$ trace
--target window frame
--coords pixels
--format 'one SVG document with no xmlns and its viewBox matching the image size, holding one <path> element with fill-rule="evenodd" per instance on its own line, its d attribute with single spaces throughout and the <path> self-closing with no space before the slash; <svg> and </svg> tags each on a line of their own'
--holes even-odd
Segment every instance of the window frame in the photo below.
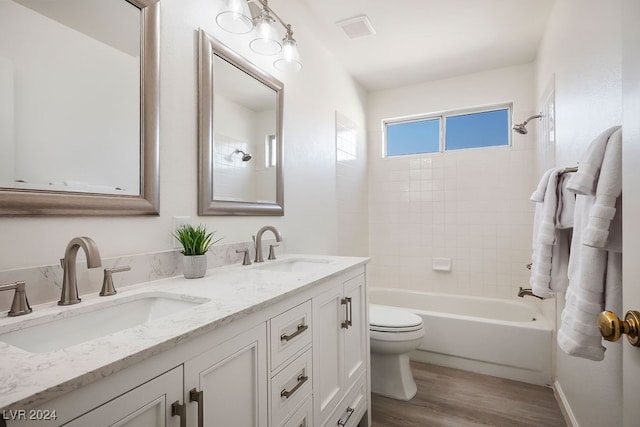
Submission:
<svg viewBox="0 0 640 427">
<path fill-rule="evenodd" d="M 512 125 L 513 103 L 509 102 L 461 109 L 444 111 L 436 113 L 424 114 L 386 119 L 382 119 L 382 158 L 394 158 L 410 156 L 416 156 L 451 152 L 458 151 L 512 147 Z M 446 146 L 446 121 L 447 117 L 454 117 L 472 114 L 498 111 L 507 110 L 507 144 L 503 145 L 472 147 L 448 150 Z M 392 125 L 424 121 L 439 120 L 439 136 L 438 151 L 434 151 L 392 155 L 388 155 L 387 125 Z"/>
</svg>

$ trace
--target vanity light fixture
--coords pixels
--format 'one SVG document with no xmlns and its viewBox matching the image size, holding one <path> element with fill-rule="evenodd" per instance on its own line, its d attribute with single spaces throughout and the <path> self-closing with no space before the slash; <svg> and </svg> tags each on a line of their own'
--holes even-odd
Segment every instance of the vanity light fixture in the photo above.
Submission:
<svg viewBox="0 0 640 427">
<path fill-rule="evenodd" d="M 245 34 L 253 30 L 252 39 L 249 44 L 250 49 L 259 54 L 268 56 L 280 54 L 274 62 L 274 66 L 278 71 L 296 72 L 301 70 L 302 64 L 296 41 L 293 37 L 293 32 L 290 25 L 284 22 L 268 5 L 268 0 L 225 0 L 225 5 L 222 11 L 216 17 L 217 24 L 225 31 L 236 34 Z M 276 28 L 276 20 L 286 29 L 285 37 L 280 41 Z M 255 7 L 252 14 L 249 6 L 251 2 L 260 8 L 259 14 Z"/>
<path fill-rule="evenodd" d="M 265 0 L 263 4 L 263 8 L 261 13 L 255 20 L 254 38 L 250 42 L 249 47 L 255 52 L 262 55 L 273 55 L 278 53 L 281 51 L 282 47 L 277 35 L 275 27 L 275 21 L 270 14 L 270 11 Z"/>
<path fill-rule="evenodd" d="M 247 1 L 248 0 L 226 0 L 224 9 L 216 16 L 216 21 L 219 26 L 226 31 L 235 34 L 245 34 L 250 32 L 253 28 L 253 22 Z"/>
<path fill-rule="evenodd" d="M 287 32 L 283 41 L 282 55 L 274 63 L 274 67 L 280 71 L 291 72 L 297 72 L 301 70 L 302 66 L 296 41 L 293 37 L 293 33 L 290 25 L 287 25 Z"/>
</svg>

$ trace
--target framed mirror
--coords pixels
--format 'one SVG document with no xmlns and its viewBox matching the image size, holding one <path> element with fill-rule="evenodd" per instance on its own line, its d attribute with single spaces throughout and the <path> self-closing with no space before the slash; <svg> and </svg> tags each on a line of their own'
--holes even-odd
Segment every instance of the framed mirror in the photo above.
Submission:
<svg viewBox="0 0 640 427">
<path fill-rule="evenodd" d="M 198 205 L 199 215 L 284 215 L 284 201 L 282 132 L 284 93 L 284 87 L 282 83 L 242 57 L 200 29 L 199 34 L 199 186 Z"/>
<path fill-rule="evenodd" d="M 0 0 L 0 215 L 9 216 L 37 215 L 82 215 L 101 216 L 124 215 L 157 215 L 159 211 L 159 51 L 160 9 L 158 0 Z"/>
</svg>

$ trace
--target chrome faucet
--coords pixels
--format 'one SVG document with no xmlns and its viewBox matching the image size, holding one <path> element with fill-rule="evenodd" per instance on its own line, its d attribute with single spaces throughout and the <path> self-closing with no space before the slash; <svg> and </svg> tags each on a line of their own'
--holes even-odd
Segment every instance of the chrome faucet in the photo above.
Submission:
<svg viewBox="0 0 640 427">
<path fill-rule="evenodd" d="M 76 258 L 79 248 L 83 249 L 86 255 L 88 268 L 96 268 L 101 266 L 101 257 L 96 243 L 91 239 L 87 237 L 75 237 L 68 244 L 65 251 L 64 257 L 61 261 L 63 266 L 63 281 L 62 285 L 61 298 L 58 302 L 58 305 L 69 305 L 79 303 L 81 300 L 78 295 L 76 269 Z"/>
<path fill-rule="evenodd" d="M 23 315 L 33 312 L 29 304 L 26 293 L 25 285 L 25 281 L 18 281 L 8 284 L 0 285 L 0 291 L 15 290 L 10 310 L 7 314 L 12 317 L 17 316 Z"/>
<path fill-rule="evenodd" d="M 532 289 L 527 288 L 527 289 L 520 287 L 517 295 L 518 297 L 531 296 L 538 298 L 542 300 L 543 298 L 533 293 Z"/>
<path fill-rule="evenodd" d="M 259 263 L 264 261 L 262 250 L 262 236 L 265 231 L 272 231 L 275 236 L 277 242 L 282 242 L 282 237 L 279 231 L 273 226 L 268 225 L 261 228 L 258 232 L 256 236 L 252 236 L 254 240 L 255 246 L 255 257 L 254 262 Z"/>
</svg>

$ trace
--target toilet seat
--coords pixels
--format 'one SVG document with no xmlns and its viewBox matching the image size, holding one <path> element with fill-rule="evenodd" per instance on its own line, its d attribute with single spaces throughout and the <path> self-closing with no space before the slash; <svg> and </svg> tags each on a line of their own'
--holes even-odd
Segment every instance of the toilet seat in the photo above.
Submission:
<svg viewBox="0 0 640 427">
<path fill-rule="evenodd" d="M 422 318 L 414 313 L 392 307 L 370 304 L 369 319 L 370 327 L 370 331 L 389 333 L 403 333 L 421 330 L 423 326 Z"/>
</svg>

